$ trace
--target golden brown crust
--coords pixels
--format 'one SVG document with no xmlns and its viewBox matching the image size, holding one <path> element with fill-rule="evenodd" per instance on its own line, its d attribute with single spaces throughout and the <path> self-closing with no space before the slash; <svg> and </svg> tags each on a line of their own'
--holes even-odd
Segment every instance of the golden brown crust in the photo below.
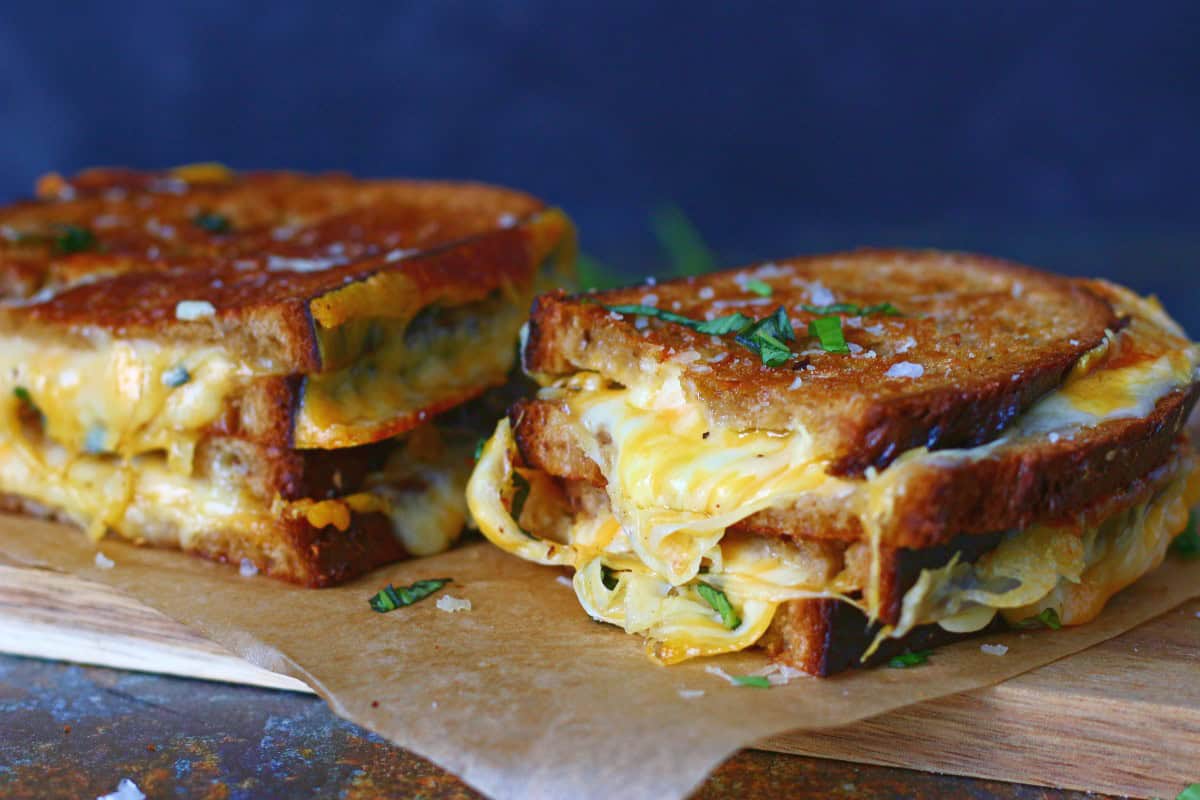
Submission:
<svg viewBox="0 0 1200 800">
<path fill-rule="evenodd" d="M 526 194 L 477 184 L 404 181 L 357 181 L 341 175 L 310 176 L 287 173 L 252 173 L 186 181 L 168 174 L 94 169 L 70 181 L 49 181 L 45 198 L 0 209 L 0 295 L 17 303 L 0 308 L 0 326 L 28 334 L 83 335 L 100 329 L 122 337 L 145 336 L 223 342 L 240 355 L 269 360 L 279 372 L 311 373 L 341 366 L 321 358 L 316 325 L 332 327 L 362 313 L 368 295 L 387 299 L 370 307 L 370 316 L 405 317 L 432 303 L 461 304 L 481 299 L 494 291 L 531 286 L 550 241 L 570 236 L 566 219 Z M 68 225 L 89 231 L 95 241 L 75 252 L 62 252 L 61 238 Z M 190 300 L 212 303 L 214 315 L 194 320 L 176 319 L 176 304 Z M 208 230 L 195 221 L 205 213 L 229 222 L 229 230 Z"/>
<path fill-rule="evenodd" d="M 311 588 L 332 586 L 363 574 L 379 566 L 410 557 L 403 545 L 393 532 L 391 521 L 382 513 L 353 513 L 347 530 L 341 531 L 331 526 L 318 529 L 302 519 L 278 519 L 256 527 L 252 535 L 242 526 L 207 531 L 201 536 L 193 537 L 184 552 L 219 562 L 237 565 L 247 558 L 262 574 Z M 15 495 L 0 494 L 0 511 L 20 513 L 70 523 L 74 522 L 54 510 Z M 179 534 L 170 528 L 148 532 L 138 543 L 159 547 L 178 548 Z"/>
<path fill-rule="evenodd" d="M 1085 284 L 987 257 L 928 251 L 865 251 L 794 259 L 658 284 L 580 296 L 546 294 L 535 302 L 523 359 L 528 372 L 553 376 L 594 369 L 626 385 L 677 363 L 685 390 L 705 403 L 716 422 L 747 428 L 790 429 L 801 423 L 833 459 L 834 474 L 860 474 L 869 466 L 881 468 L 907 449 L 969 446 L 990 441 L 1035 400 L 1058 385 L 1077 360 L 1120 324 L 1110 305 Z M 781 367 L 766 367 L 756 355 L 725 338 L 718 340 L 673 323 L 608 312 L 604 305 L 651 304 L 698 320 L 739 312 L 759 318 L 784 305 L 796 329 L 795 356 Z M 825 353 L 807 334 L 807 322 L 817 316 L 798 304 L 825 304 L 831 300 L 865 306 L 890 301 L 904 316 L 841 317 L 852 354 Z M 889 369 L 918 364 L 923 372 L 919 377 L 889 377 Z M 763 298 L 744 287 L 750 278 L 770 284 L 772 296 Z"/>
</svg>

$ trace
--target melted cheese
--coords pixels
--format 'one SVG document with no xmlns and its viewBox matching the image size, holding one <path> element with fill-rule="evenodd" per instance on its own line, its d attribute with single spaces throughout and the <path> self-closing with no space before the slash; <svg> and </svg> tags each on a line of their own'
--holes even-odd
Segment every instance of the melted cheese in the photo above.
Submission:
<svg viewBox="0 0 1200 800">
<path fill-rule="evenodd" d="M 220 415 L 227 396 L 257 371 L 228 357 L 219 348 L 186 346 L 138 340 L 97 342 L 94 346 L 76 346 L 13 338 L 7 339 L 0 357 L 0 403 L 7 404 L 0 412 L 11 421 L 19 414 L 22 401 L 16 395 L 24 393 L 41 414 L 48 437 L 73 453 L 108 453 L 130 457 L 153 451 L 167 451 L 171 467 L 184 474 L 190 473 L 192 452 L 204 429 Z"/>
<path fill-rule="evenodd" d="M 511 515 L 515 446 L 506 420 L 499 425 L 467 487 L 470 509 L 483 533 L 499 546 L 531 561 L 575 568 L 575 592 L 590 615 L 646 637 L 648 652 L 663 662 L 748 648 L 766 629 L 778 604 L 792 598 L 862 594 L 861 606 L 873 618 L 880 607 L 881 535 L 907 470 L 952 460 L 985 458 L 1002 445 L 1066 435 L 1111 419 L 1146 415 L 1165 394 L 1194 380 L 1199 354 L 1157 307 L 1133 296 L 1122 299 L 1139 311 L 1128 331 L 1111 338 L 1082 362 L 1062 387 L 1036 402 L 1000 439 L 980 447 L 931 453 L 922 448 L 906 453 L 884 471 L 857 482 L 830 477 L 807 431 L 736 430 L 712 423 L 703 407 L 687 396 L 676 374 L 668 373 L 645 385 L 615 386 L 596 373 L 581 373 L 543 388 L 539 397 L 557 403 L 574 429 L 574 438 L 605 475 L 611 515 L 578 513 L 563 535 L 529 534 Z M 883 635 L 901 636 L 914 625 L 938 621 L 950 629 L 969 630 L 985 626 L 998 609 L 1026 609 L 1056 592 L 1065 597 L 1109 597 L 1121 581 L 1153 567 L 1155 549 L 1184 527 L 1178 514 L 1155 510 L 1177 501 L 1159 498 L 1141 513 L 1159 521 L 1141 527 L 1154 544 L 1142 558 L 1126 543 L 1111 549 L 1122 567 L 1103 567 L 1104 558 L 1089 560 L 1077 534 L 1040 527 L 1017 533 L 973 567 L 955 562 L 924 576 L 905 599 L 907 618 Z M 782 551 L 766 553 L 724 534 L 728 527 L 763 509 L 783 507 L 812 494 L 847 496 L 864 529 L 871 555 L 866 584 Z M 694 590 L 700 581 L 723 590 L 740 615 L 741 624 L 731 631 Z M 1127 358 L 1122 347 L 1149 356 Z M 1076 619 L 1063 601 L 1064 621 Z M 1063 586 L 1088 586 L 1073 593 Z"/>
<path fill-rule="evenodd" d="M 360 353 L 344 368 L 307 377 L 294 428 L 294 440 L 297 448 L 341 448 L 378 440 L 379 429 L 419 414 L 434 402 L 476 393 L 479 387 L 499 383 L 511 368 L 516 355 L 510 344 L 526 304 L 497 296 L 490 301 L 418 316 L 414 321 L 352 320 L 332 329 L 318 331 L 324 360 L 330 361 Z"/>
</svg>

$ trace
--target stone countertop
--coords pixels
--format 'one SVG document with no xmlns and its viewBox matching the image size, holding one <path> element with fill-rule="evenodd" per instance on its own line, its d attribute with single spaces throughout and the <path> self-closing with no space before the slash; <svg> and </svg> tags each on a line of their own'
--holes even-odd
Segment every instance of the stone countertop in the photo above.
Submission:
<svg viewBox="0 0 1200 800">
<path fill-rule="evenodd" d="M 349 799 L 385 797 L 455 800 L 482 796 L 443 770 L 332 714 L 320 700 L 307 695 L 5 656 L 0 658 L 0 796 L 9 800 L 64 797 L 93 798 L 115 790 L 121 778 L 130 778 L 151 798 L 195 798 L 332 797 Z M 694 795 L 704 800 L 780 798 L 960 798 L 1008 800 L 1073 800 L 1096 795 L 746 750 L 722 765 Z"/>
</svg>

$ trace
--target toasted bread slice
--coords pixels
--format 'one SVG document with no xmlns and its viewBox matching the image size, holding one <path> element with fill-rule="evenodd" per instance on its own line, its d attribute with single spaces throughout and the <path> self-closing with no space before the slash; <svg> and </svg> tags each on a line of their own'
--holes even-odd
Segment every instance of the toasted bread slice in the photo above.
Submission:
<svg viewBox="0 0 1200 800">
<path fill-rule="evenodd" d="M 6 392 L 20 388 L 45 415 L 54 438 L 78 450 L 97 434 L 105 450 L 131 456 L 162 447 L 165 439 L 231 436 L 270 446 L 326 449 L 364 445 L 402 433 L 504 381 L 514 359 L 511 345 L 535 287 L 565 270 L 573 257 L 573 232 L 567 218 L 526 195 L 481 185 L 383 181 L 273 173 L 237 175 L 214 168 L 157 174 L 90 170 L 72 181 L 48 181 L 45 199 L 1 209 L 0 285 L 0 335 L 7 337 Z M 187 419 L 175 398 L 203 392 L 217 401 L 187 404 Z M 90 375 L 88 386 L 59 376 Z"/>
<path fill-rule="evenodd" d="M 595 371 L 630 386 L 678 369 L 684 392 L 704 403 L 713 420 L 732 427 L 781 430 L 807 429 L 830 460 L 833 474 L 858 475 L 869 467 L 882 468 L 911 447 L 964 447 L 989 442 L 1035 400 L 1058 385 L 1084 354 L 1101 344 L 1121 323 L 1109 304 L 1084 284 L 990 258 L 933 251 L 869 251 L 795 259 L 686 279 L 580 296 L 552 294 L 538 298 L 532 313 L 523 355 L 526 371 L 551 379 L 580 371 Z M 758 319 L 783 306 L 798 336 L 793 357 L 780 367 L 768 367 L 750 350 L 677 324 L 637 315 L 610 312 L 605 306 L 652 306 L 701 321 L 739 312 Z M 903 316 L 828 312 L 841 318 L 850 355 L 828 353 L 804 333 L 810 321 L 824 314 L 805 309 L 838 303 L 866 307 L 890 302 Z"/>
</svg>

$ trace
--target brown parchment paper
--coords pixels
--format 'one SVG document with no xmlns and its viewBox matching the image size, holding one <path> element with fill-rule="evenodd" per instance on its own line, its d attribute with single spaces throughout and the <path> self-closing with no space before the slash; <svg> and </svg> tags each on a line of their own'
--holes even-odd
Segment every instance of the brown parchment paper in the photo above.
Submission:
<svg viewBox="0 0 1200 800">
<path fill-rule="evenodd" d="M 65 571 L 118 588 L 209 637 L 256 664 L 307 681 L 341 715 L 437 763 L 494 798 L 682 798 L 728 755 L 776 733 L 843 725 L 908 704 L 996 683 L 1117 635 L 1200 594 L 1200 564 L 1172 561 L 1115 599 L 1097 622 L 1080 628 L 1034 634 L 993 635 L 938 650 L 927 666 L 908 670 L 866 669 L 831 679 L 800 678 L 774 689 L 738 688 L 704 671 L 705 661 L 663 668 L 645 659 L 637 638 L 588 619 L 569 588 L 556 581 L 557 570 L 530 565 L 478 541 L 444 555 L 385 568 L 347 586 L 321 590 L 301 589 L 173 553 L 105 541 L 100 549 L 117 563 L 111 571 L 94 568 L 94 549 L 77 530 L 25 519 L 0 516 L 0 555 L 17 564 Z M 388 614 L 372 613 L 366 599 L 388 582 L 403 584 L 431 577 L 453 577 L 448 593 L 471 600 L 472 611 L 451 613 L 437 609 L 433 598 Z M 745 674 L 766 664 L 759 654 L 706 659 L 733 674 Z M 1007 644 L 1005 656 L 982 654 L 981 642 Z M 701 697 L 682 697 L 679 690 L 704 690 Z"/>
</svg>

